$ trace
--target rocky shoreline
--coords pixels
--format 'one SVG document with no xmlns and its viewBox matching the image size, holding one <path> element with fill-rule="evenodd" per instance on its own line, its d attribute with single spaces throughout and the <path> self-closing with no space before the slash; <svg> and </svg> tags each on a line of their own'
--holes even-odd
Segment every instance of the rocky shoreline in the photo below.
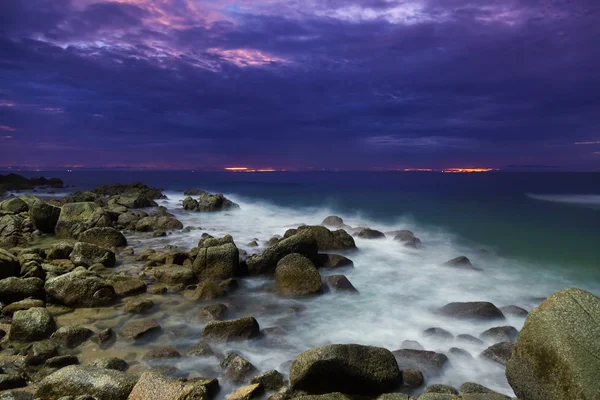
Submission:
<svg viewBox="0 0 600 400">
<path fill-rule="evenodd" d="M 345 271 L 352 266 L 352 255 L 359 251 L 353 238 L 376 240 L 391 236 L 398 245 L 419 250 L 422 241 L 408 230 L 382 232 L 366 227 L 350 227 L 338 216 L 327 217 L 321 225 L 299 226 L 267 240 L 263 250 L 249 255 L 229 235 L 214 237 L 205 232 L 195 248 L 186 250 L 169 245 L 169 238 L 198 228 L 185 225 L 158 202 L 165 198 L 161 190 L 138 183 L 127 185 L 108 185 L 58 198 L 43 198 L 28 194 L 10 197 L 0 203 L 0 298 L 2 317 L 0 324 L 0 399 L 211 399 L 248 400 L 252 398 L 319 400 L 371 399 L 400 400 L 415 398 L 426 400 L 449 399 L 491 400 L 511 398 L 470 381 L 457 388 L 429 381 L 453 367 L 453 360 L 475 357 L 460 346 L 472 342 L 488 347 L 477 356 L 505 370 L 509 382 L 519 399 L 600 399 L 600 386 L 593 378 L 597 375 L 600 351 L 600 299 L 580 289 L 567 289 L 556 293 L 530 312 L 516 306 L 499 307 L 489 302 L 452 302 L 436 310 L 438 316 L 467 323 L 485 321 L 496 325 L 478 335 L 454 334 L 437 326 L 427 329 L 422 335 L 446 346 L 446 352 L 429 351 L 416 341 L 406 341 L 394 349 L 350 344 L 332 344 L 304 351 L 286 365 L 273 365 L 271 370 L 260 370 L 239 352 L 227 348 L 235 344 L 268 348 L 286 336 L 285 328 L 264 325 L 245 309 L 245 277 L 261 277 L 273 297 L 325 301 L 329 293 L 361 294 L 344 274 L 321 274 L 325 271 Z M 222 195 L 190 188 L 181 208 L 191 213 L 238 212 L 239 206 Z M 203 322 L 201 332 L 191 332 L 185 323 L 165 326 L 159 316 L 183 310 Z M 479 272 L 479 268 L 463 255 L 447 262 L 444 267 Z M 527 319 L 521 332 L 504 322 L 509 315 Z M 27 189 L 55 180 L 28 182 L 11 177 L 21 185 L 8 190 Z M 143 245 L 146 238 L 164 238 L 163 249 Z M 303 312 L 301 303 L 289 308 L 290 315 Z M 180 337 L 195 337 L 191 344 L 181 347 Z M 243 247 L 258 247 L 258 238 Z"/>
</svg>

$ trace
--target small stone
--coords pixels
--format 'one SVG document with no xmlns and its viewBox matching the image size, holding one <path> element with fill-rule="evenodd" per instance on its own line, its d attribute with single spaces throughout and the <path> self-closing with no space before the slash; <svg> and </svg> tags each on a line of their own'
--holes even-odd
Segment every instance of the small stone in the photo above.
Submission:
<svg viewBox="0 0 600 400">
<path fill-rule="evenodd" d="M 472 356 L 468 351 L 455 347 L 453 347 L 449 349 L 448 353 L 458 358 L 468 359 L 472 358 Z"/>
<path fill-rule="evenodd" d="M 68 326 L 66 327 L 62 327 L 52 334 L 51 339 L 57 344 L 71 348 L 74 348 L 85 342 L 85 341 L 95 334 L 93 331 L 87 328 L 76 326 Z"/>
<path fill-rule="evenodd" d="M 458 390 L 450 386 L 441 384 L 433 384 L 426 388 L 425 392 L 423 393 L 434 393 L 445 394 L 458 395 Z"/>
<path fill-rule="evenodd" d="M 456 340 L 461 342 L 470 344 L 475 345 L 483 345 L 484 343 L 482 340 L 468 334 L 460 334 L 456 336 Z"/>
<path fill-rule="evenodd" d="M 331 275 L 322 277 L 322 280 L 327 287 L 331 292 L 339 292 L 358 293 L 358 291 L 347 278 L 346 276 L 342 275 Z"/>
<path fill-rule="evenodd" d="M 150 310 L 154 306 L 154 302 L 149 299 L 135 299 L 127 302 L 124 307 L 124 311 L 128 313 L 144 313 Z"/>
<path fill-rule="evenodd" d="M 240 319 L 225 321 L 212 321 L 205 325 L 202 331 L 202 336 L 207 339 L 224 341 L 247 340 L 256 337 L 260 334 L 260 330 L 258 322 L 252 317 L 245 317 Z"/>
<path fill-rule="evenodd" d="M 59 356 L 53 357 L 47 360 L 45 364 L 47 367 L 54 368 L 62 368 L 71 365 L 75 365 L 79 364 L 79 360 L 76 356 L 72 355 L 63 355 Z"/>
<path fill-rule="evenodd" d="M 122 329 L 121 333 L 126 339 L 136 341 L 158 333 L 161 331 L 161 325 L 157 321 L 151 320 L 143 320 L 129 323 Z"/>
<path fill-rule="evenodd" d="M 489 347 L 481 353 L 481 357 L 483 357 L 490 360 L 505 366 L 512 355 L 514 344 L 509 342 L 501 342 L 493 345 Z"/>
<path fill-rule="evenodd" d="M 116 340 L 116 336 L 114 332 L 111 328 L 108 328 L 91 337 L 91 341 L 97 344 L 102 349 L 106 349 L 113 345 Z"/>
<path fill-rule="evenodd" d="M 129 364 L 124 360 L 120 358 L 114 357 L 110 357 L 108 358 L 104 358 L 95 360 L 89 365 L 91 366 L 109 369 L 121 371 L 125 371 L 129 368 Z"/>
<path fill-rule="evenodd" d="M 501 326 L 499 327 L 494 327 L 487 330 L 480 335 L 480 338 L 485 341 L 494 343 L 505 342 L 513 342 L 517 341 L 518 333 L 517 329 L 511 326 Z"/>
<path fill-rule="evenodd" d="M 193 345 L 187 350 L 186 355 L 191 356 L 200 357 L 215 356 L 215 354 L 211 347 L 208 345 L 204 339 L 203 339 Z"/>
<path fill-rule="evenodd" d="M 224 316 L 228 309 L 225 304 L 214 304 L 202 308 L 199 313 L 199 317 L 214 320 L 222 320 L 223 316 Z"/>
<path fill-rule="evenodd" d="M 251 383 L 255 384 L 259 384 L 263 387 L 268 390 L 274 390 L 272 391 L 278 390 L 285 385 L 285 380 L 283 375 L 279 372 L 275 370 L 271 370 L 258 375 L 252 379 Z"/>
<path fill-rule="evenodd" d="M 437 327 L 427 329 L 423 332 L 423 336 L 426 338 L 432 339 L 438 341 L 450 341 L 454 340 L 454 336 L 451 333 L 444 329 Z"/>
<path fill-rule="evenodd" d="M 508 305 L 510 306 L 501 307 L 500 309 L 504 315 L 516 316 L 517 317 L 525 318 L 529 315 L 528 311 L 523 308 L 513 305 Z"/>
<path fill-rule="evenodd" d="M 168 346 L 161 347 L 157 347 L 150 350 L 141 358 L 147 362 L 154 362 L 163 360 L 167 359 L 171 359 L 180 358 L 181 354 L 177 350 L 172 347 Z"/>
<path fill-rule="evenodd" d="M 412 368 L 408 368 L 401 371 L 402 377 L 402 381 L 404 386 L 410 388 L 418 388 L 422 386 L 424 382 L 424 377 L 421 371 L 417 369 Z"/>
</svg>

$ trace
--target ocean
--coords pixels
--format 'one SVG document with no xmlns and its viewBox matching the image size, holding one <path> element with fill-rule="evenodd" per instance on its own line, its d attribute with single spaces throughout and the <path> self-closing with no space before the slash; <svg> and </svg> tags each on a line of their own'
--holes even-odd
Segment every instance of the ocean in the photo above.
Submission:
<svg viewBox="0 0 600 400">
<path fill-rule="evenodd" d="M 318 224 L 329 215 L 340 215 L 346 224 L 388 231 L 408 229 L 421 239 L 422 247 L 417 249 L 401 246 L 390 237 L 379 240 L 355 239 L 359 251 L 346 255 L 354 261 L 354 267 L 342 271 L 361 294 L 355 296 L 336 293 L 305 299 L 281 299 L 273 293 L 270 280 L 262 278 L 245 278 L 240 281 L 241 289 L 226 300 L 235 316 L 253 315 L 263 327 L 279 327 L 285 334 L 281 340 L 255 344 L 238 343 L 227 347 L 242 353 L 261 370 L 276 368 L 285 373 L 290 361 L 303 350 L 330 343 L 357 343 L 399 349 L 404 340 L 416 340 L 429 350 L 447 352 L 449 347 L 458 346 L 477 356 L 486 345 L 441 343 L 423 335 L 425 328 L 440 327 L 454 334 L 470 334 L 475 336 L 499 323 L 482 322 L 472 323 L 441 318 L 433 311 L 451 301 L 489 301 L 498 306 L 516 305 L 530 310 L 551 294 L 566 287 L 577 286 L 600 296 L 600 173 L 508 173 L 498 172 L 463 174 L 407 172 L 285 172 L 257 173 L 150 171 L 105 172 L 75 171 L 71 173 L 54 171 L 21 173 L 27 176 L 62 177 L 69 191 L 90 189 L 101 184 L 142 182 L 150 186 L 163 188 L 168 199 L 158 201 L 183 222 L 203 229 L 161 238 L 127 237 L 135 250 L 150 247 L 161 248 L 168 244 L 188 249 L 195 246 L 204 231 L 216 236 L 231 234 L 239 248 L 251 254 L 263 250 L 268 239 L 300 224 Z M 451 359 L 452 365 L 442 376 L 429 381 L 458 386 L 465 381 L 474 381 L 506 394 L 513 394 L 505 379 L 503 367 L 479 358 Z M 164 327 L 185 327 L 187 334 L 161 337 L 161 343 L 185 347 L 198 340 L 203 323 L 197 319 L 197 309 L 183 305 L 162 310 L 156 316 Z M 195 213 L 182 210 L 183 190 L 192 187 L 222 193 L 240 205 L 240 210 L 223 213 Z M 442 266 L 444 262 L 461 255 L 467 256 L 480 271 L 461 270 Z M 200 370 L 213 368 L 209 361 L 184 359 L 177 364 L 179 369 Z M 525 319 L 511 316 L 502 324 L 522 328 Z M 259 248 L 246 246 L 253 239 L 259 239 Z"/>
</svg>

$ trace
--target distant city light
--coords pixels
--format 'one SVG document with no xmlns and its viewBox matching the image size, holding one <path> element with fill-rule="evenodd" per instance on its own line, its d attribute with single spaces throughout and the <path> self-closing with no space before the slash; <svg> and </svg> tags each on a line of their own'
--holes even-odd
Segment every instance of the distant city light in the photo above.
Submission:
<svg viewBox="0 0 600 400">
<path fill-rule="evenodd" d="M 442 172 L 447 173 L 478 173 L 494 171 L 499 169 L 489 168 L 448 168 L 450 169 L 446 169 L 442 170 Z"/>
</svg>

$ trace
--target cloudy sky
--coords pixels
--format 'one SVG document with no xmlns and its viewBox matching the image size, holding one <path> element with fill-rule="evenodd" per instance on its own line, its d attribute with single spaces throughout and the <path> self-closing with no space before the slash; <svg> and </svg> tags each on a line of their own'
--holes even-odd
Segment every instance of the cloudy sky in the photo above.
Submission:
<svg viewBox="0 0 600 400">
<path fill-rule="evenodd" d="M 595 0 L 112 0 L 0 0 L 0 165 L 115 167 L 124 166 L 155 168 L 212 169 L 241 165 L 259 168 L 318 169 L 442 168 L 476 166 L 519 168 L 600 170 L 600 4 Z"/>
</svg>

